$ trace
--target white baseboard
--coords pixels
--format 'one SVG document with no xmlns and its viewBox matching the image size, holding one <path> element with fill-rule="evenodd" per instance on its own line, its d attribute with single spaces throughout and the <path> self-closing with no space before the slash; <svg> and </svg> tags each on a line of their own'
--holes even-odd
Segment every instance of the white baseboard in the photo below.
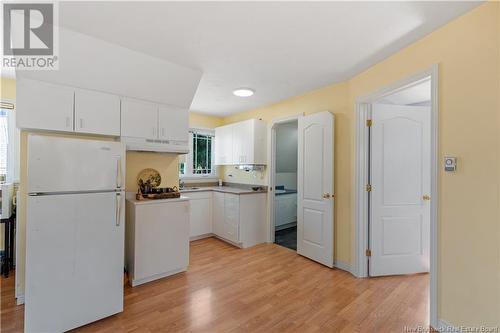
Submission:
<svg viewBox="0 0 500 333">
<path fill-rule="evenodd" d="M 432 327 L 435 329 L 439 332 L 446 333 L 450 333 L 461 332 L 459 328 L 459 327 L 456 326 L 451 324 L 444 320 L 440 319 L 438 319 L 438 327 Z"/>
<path fill-rule="evenodd" d="M 355 276 L 355 275 L 352 270 L 352 265 L 349 263 L 343 261 L 337 260 L 335 260 L 334 267 L 345 271 L 350 273 Z"/>
<path fill-rule="evenodd" d="M 25 299 L 24 294 L 22 295 L 18 295 L 16 298 L 16 303 L 17 305 L 21 305 L 25 303 Z"/>
<path fill-rule="evenodd" d="M 133 287 L 150 282 L 173 275 L 183 272 L 187 271 L 187 267 L 182 268 L 158 274 L 144 278 L 130 281 L 130 285 Z"/>
<path fill-rule="evenodd" d="M 216 236 L 212 233 L 206 233 L 208 234 L 197 235 L 199 236 L 194 236 L 190 237 L 190 241 L 200 240 L 201 239 L 213 237 Z"/>
</svg>

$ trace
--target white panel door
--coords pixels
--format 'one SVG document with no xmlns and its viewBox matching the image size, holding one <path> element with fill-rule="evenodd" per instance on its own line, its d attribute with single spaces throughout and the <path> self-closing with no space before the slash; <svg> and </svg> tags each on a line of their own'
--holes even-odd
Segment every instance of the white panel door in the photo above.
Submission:
<svg viewBox="0 0 500 333">
<path fill-rule="evenodd" d="M 123 311 L 124 210 L 124 196 L 119 193 L 93 193 L 91 194 L 76 194 L 37 196 L 29 196 L 27 204 L 26 259 L 25 332 L 60 332 L 69 330 L 117 313 Z"/>
<path fill-rule="evenodd" d="M 16 86 L 17 102 L 17 126 L 20 128 L 37 129 L 73 132 L 73 117 L 74 89 L 69 87 L 61 86 L 38 81 L 23 79 L 19 79 Z"/>
<path fill-rule="evenodd" d="M 28 192 L 62 192 L 85 191 L 100 191 L 113 190 L 124 186 L 125 166 L 125 152 L 123 144 L 118 142 L 67 138 L 30 134 L 28 138 Z"/>
<path fill-rule="evenodd" d="M 370 240 L 371 253 L 370 264 L 370 275 L 373 276 L 429 272 L 430 220 L 430 202 L 423 197 L 430 194 L 430 107 L 401 106 L 374 104 L 372 114 L 373 124 L 371 128 L 371 182 L 372 186 L 371 197 Z"/>
<path fill-rule="evenodd" d="M 297 226 L 297 253 L 329 267 L 333 267 L 333 241 L 334 237 L 333 216 L 333 192 L 334 188 L 333 179 L 333 148 L 334 116 L 328 112 L 321 112 L 299 118 L 298 123 L 298 184 L 297 203 L 298 207 Z"/>
<path fill-rule="evenodd" d="M 121 100 L 121 136 L 128 137 L 152 139 L 156 139 L 159 137 L 158 132 L 158 106 L 152 103 L 126 98 Z"/>
<path fill-rule="evenodd" d="M 159 133 L 160 139 L 173 141 L 182 142 L 187 144 L 188 140 L 189 129 L 188 110 L 172 106 L 164 105 L 159 105 Z"/>
<path fill-rule="evenodd" d="M 103 135 L 120 136 L 120 100 L 119 96 L 99 92 L 80 89 L 75 90 L 75 131 L 81 133 L 99 134 Z"/>
</svg>

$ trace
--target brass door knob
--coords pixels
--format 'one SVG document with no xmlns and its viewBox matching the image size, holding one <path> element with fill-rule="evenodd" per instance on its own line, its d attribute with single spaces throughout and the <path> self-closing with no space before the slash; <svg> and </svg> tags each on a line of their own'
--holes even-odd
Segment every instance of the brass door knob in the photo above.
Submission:
<svg viewBox="0 0 500 333">
<path fill-rule="evenodd" d="M 432 198 L 428 195 L 424 195 L 422 199 L 425 201 L 430 201 L 431 199 Z"/>
</svg>

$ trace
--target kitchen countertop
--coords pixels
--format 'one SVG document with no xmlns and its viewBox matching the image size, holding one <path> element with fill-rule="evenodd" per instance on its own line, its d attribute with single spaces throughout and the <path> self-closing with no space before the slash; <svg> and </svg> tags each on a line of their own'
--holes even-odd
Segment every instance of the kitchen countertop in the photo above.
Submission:
<svg viewBox="0 0 500 333">
<path fill-rule="evenodd" d="M 198 192 L 213 191 L 225 193 L 238 194 L 250 194 L 263 193 L 267 193 L 267 190 L 263 189 L 255 191 L 254 191 L 250 188 L 251 189 L 245 188 L 241 188 L 229 186 L 205 186 L 207 187 L 200 186 L 202 187 L 191 188 L 187 187 L 179 191 L 182 193 L 189 193 Z"/>
<path fill-rule="evenodd" d="M 280 190 L 282 189 L 276 189 L 275 191 L 275 195 L 279 196 L 280 195 L 295 194 L 298 192 L 295 190 L 286 189 Z"/>
<path fill-rule="evenodd" d="M 128 195 L 127 193 L 126 199 L 127 201 L 136 205 L 158 204 L 163 203 L 167 203 L 184 201 L 188 201 L 190 199 L 186 197 L 181 195 L 181 197 L 179 198 L 159 199 L 151 199 L 137 200 L 135 197 L 135 193 L 131 193 L 134 195 Z"/>
</svg>

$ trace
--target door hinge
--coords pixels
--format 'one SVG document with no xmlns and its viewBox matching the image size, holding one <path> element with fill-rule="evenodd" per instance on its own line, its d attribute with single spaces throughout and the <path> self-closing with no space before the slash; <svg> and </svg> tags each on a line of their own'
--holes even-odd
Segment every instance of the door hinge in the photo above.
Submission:
<svg viewBox="0 0 500 333">
<path fill-rule="evenodd" d="M 367 127 L 371 127 L 372 125 L 372 119 L 367 119 L 366 121 L 366 125 Z"/>
<path fill-rule="evenodd" d="M 370 249 L 366 249 L 365 253 L 367 257 L 371 257 L 371 250 Z"/>
<path fill-rule="evenodd" d="M 371 184 L 367 184 L 366 186 L 366 190 L 367 192 L 371 192 L 372 188 Z"/>
</svg>

